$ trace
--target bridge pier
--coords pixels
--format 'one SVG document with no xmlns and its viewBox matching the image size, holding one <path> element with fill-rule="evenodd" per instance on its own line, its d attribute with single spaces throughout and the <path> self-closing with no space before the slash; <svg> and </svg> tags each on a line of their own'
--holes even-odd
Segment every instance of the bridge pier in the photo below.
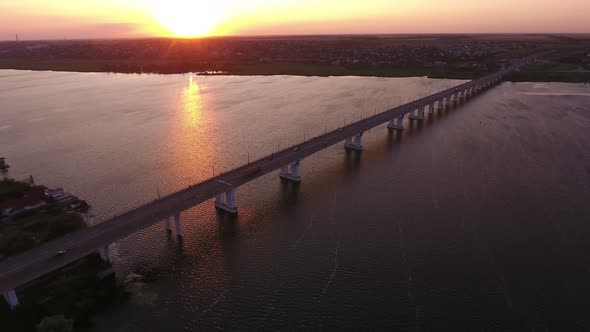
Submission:
<svg viewBox="0 0 590 332">
<path fill-rule="evenodd" d="M 170 233 L 172 232 L 171 223 L 171 217 L 167 217 L 165 221 L 165 224 L 166 230 L 169 234 Z"/>
<path fill-rule="evenodd" d="M 180 213 L 178 213 L 174 215 L 175 222 L 176 234 L 178 238 L 183 238 L 183 231 L 180 217 Z"/>
<path fill-rule="evenodd" d="M 280 178 L 294 182 L 299 182 L 301 181 L 300 170 L 300 160 L 297 160 L 296 162 L 286 166 L 281 167 L 280 173 L 279 174 Z"/>
<path fill-rule="evenodd" d="M 346 139 L 344 147 L 348 150 L 362 151 L 363 149 L 362 139 L 363 133 L 359 133 L 359 134 L 353 137 L 350 137 Z"/>
<path fill-rule="evenodd" d="M 215 206 L 219 209 L 225 211 L 229 213 L 235 214 L 237 213 L 236 192 L 235 188 L 232 188 L 228 190 L 223 194 L 216 196 Z"/>
<path fill-rule="evenodd" d="M 432 102 L 432 103 L 428 105 L 429 115 L 432 115 L 434 112 L 434 102 Z"/>
<path fill-rule="evenodd" d="M 390 129 L 401 131 L 403 131 L 404 128 L 403 123 L 404 115 L 402 115 L 390 121 L 389 121 L 387 128 Z"/>
<path fill-rule="evenodd" d="M 413 112 L 415 111 L 410 112 L 410 115 L 407 117 L 410 119 L 417 120 L 421 121 L 424 120 L 424 110 L 425 106 L 419 106 L 415 113 Z"/>
<path fill-rule="evenodd" d="M 99 250 L 99 254 L 102 260 L 108 263 L 112 263 L 112 258 L 110 252 L 109 246 L 108 245 L 104 247 L 100 249 Z"/>
<path fill-rule="evenodd" d="M 10 290 L 8 291 L 7 291 L 3 294 L 4 298 L 8 305 L 9 305 L 10 309 L 14 309 L 15 307 L 19 305 L 18 297 L 16 295 L 15 290 Z"/>
</svg>

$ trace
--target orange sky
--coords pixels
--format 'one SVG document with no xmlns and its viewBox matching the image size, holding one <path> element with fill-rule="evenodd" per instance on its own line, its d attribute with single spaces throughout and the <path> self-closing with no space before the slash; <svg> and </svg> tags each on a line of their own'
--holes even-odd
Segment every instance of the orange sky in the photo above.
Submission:
<svg viewBox="0 0 590 332">
<path fill-rule="evenodd" d="M 590 32 L 590 0 L 444 0 L 213 0 L 50 0 L 0 0 L 0 40 L 12 40 L 17 32 L 21 39 L 106 38 L 113 37 L 235 35 L 321 34 L 356 33 L 465 33 L 498 32 Z"/>
</svg>

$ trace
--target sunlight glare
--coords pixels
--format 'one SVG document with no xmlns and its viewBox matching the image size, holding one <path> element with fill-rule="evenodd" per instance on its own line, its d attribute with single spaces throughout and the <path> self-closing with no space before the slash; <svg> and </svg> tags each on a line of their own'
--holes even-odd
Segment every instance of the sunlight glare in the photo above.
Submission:
<svg viewBox="0 0 590 332">
<path fill-rule="evenodd" d="M 221 22 L 223 17 L 222 7 L 219 1 L 197 0 L 168 0 L 166 1 L 152 1 L 152 11 L 158 24 L 162 26 L 167 32 L 173 36 L 186 38 L 206 36 L 212 34 Z"/>
<path fill-rule="evenodd" d="M 202 109 L 203 107 L 201 97 L 200 87 L 198 83 L 193 81 L 193 77 L 190 73 L 189 79 L 189 83 L 188 87 L 184 88 L 183 91 L 184 106 L 185 110 L 188 114 L 188 119 L 192 128 L 196 128 L 201 123 L 202 119 Z"/>
</svg>

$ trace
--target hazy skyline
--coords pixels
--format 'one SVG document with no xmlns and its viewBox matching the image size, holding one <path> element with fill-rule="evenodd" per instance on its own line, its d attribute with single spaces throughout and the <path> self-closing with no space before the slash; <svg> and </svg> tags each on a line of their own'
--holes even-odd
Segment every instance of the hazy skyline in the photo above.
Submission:
<svg viewBox="0 0 590 332">
<path fill-rule="evenodd" d="M 55 0 L 50 3 L 40 0 L 5 0 L 0 3 L 0 40 L 13 40 L 16 33 L 22 39 L 118 38 L 160 36 L 253 35 L 308 34 L 431 33 L 590 33 L 590 5 L 587 0 L 524 0 L 520 1 L 504 0 L 489 1 L 467 0 L 409 0 L 405 1 L 385 0 L 348 1 L 338 0 L 221 0 L 211 1 L 169 0 L 165 1 L 147 0 L 87 0 L 83 2 L 72 0 Z"/>
</svg>

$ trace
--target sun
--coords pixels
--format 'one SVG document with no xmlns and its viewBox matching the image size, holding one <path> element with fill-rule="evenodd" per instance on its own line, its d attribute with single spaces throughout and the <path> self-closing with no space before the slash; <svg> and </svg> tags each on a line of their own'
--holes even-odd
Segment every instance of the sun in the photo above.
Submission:
<svg viewBox="0 0 590 332">
<path fill-rule="evenodd" d="M 222 21 L 222 13 L 216 1 L 204 0 L 166 0 L 162 1 L 153 1 L 152 4 L 154 17 L 158 24 L 169 34 L 173 36 L 186 38 L 207 36 L 213 34 Z"/>
</svg>

